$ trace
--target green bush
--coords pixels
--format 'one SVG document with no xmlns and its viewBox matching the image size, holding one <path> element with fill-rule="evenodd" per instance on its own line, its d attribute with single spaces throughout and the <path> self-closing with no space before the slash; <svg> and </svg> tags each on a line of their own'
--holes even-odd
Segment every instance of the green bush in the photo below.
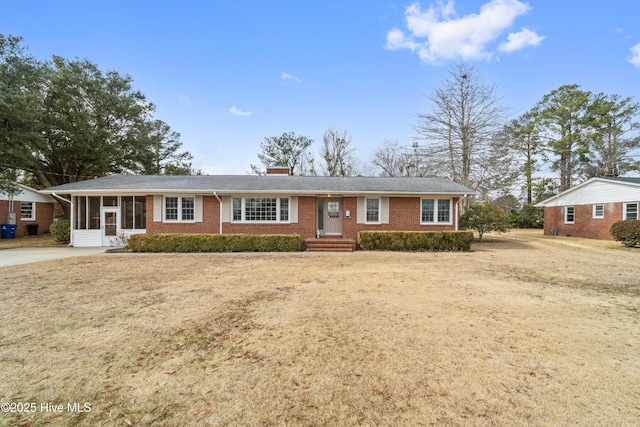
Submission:
<svg viewBox="0 0 640 427">
<path fill-rule="evenodd" d="M 301 237 L 297 235 L 253 235 L 233 234 L 223 235 L 201 234 L 135 234 L 130 236 L 128 243 L 131 250 L 135 252 L 293 252 L 301 250 Z"/>
<path fill-rule="evenodd" d="M 630 219 L 628 220 L 618 221 L 611 226 L 610 233 L 616 241 L 621 241 L 625 247 L 636 247 L 640 246 L 640 221 Z"/>
<path fill-rule="evenodd" d="M 361 248 L 369 250 L 414 251 L 469 251 L 473 240 L 473 232 L 455 232 L 451 231 L 439 232 L 413 232 L 391 231 L 362 231 L 358 233 L 358 241 Z"/>
<path fill-rule="evenodd" d="M 504 209 L 490 202 L 478 203 L 468 205 L 465 212 L 460 218 L 460 227 L 474 229 L 478 231 L 479 237 L 479 241 L 482 242 L 484 233 L 495 231 L 503 232 L 508 231 L 510 226 L 507 215 Z"/>
<path fill-rule="evenodd" d="M 70 220 L 62 220 L 60 219 L 53 222 L 49 229 L 50 233 L 56 242 L 61 243 L 70 243 Z"/>
<path fill-rule="evenodd" d="M 543 228 L 544 222 L 543 215 L 544 211 L 543 208 L 536 207 L 532 205 L 525 205 L 520 212 L 520 221 L 513 226 L 520 228 Z"/>
</svg>

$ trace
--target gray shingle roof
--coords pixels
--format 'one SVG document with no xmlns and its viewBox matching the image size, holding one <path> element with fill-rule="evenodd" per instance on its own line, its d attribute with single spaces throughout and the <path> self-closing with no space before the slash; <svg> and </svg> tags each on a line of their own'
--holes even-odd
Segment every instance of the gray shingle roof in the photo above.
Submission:
<svg viewBox="0 0 640 427">
<path fill-rule="evenodd" d="M 173 192 L 204 193 L 273 193 L 308 194 L 324 194 L 328 193 L 343 194 L 372 193 L 419 194 L 474 194 L 473 190 L 445 178 L 412 178 L 408 177 L 388 178 L 366 177 L 328 177 L 228 175 L 171 176 L 115 175 L 52 187 L 41 191 L 45 193 L 55 192 L 61 194 L 84 193 L 106 193 L 137 192 L 149 194 Z"/>
<path fill-rule="evenodd" d="M 625 182 L 629 183 L 640 184 L 640 177 L 599 177 L 602 179 L 610 180 L 614 181 Z"/>
</svg>

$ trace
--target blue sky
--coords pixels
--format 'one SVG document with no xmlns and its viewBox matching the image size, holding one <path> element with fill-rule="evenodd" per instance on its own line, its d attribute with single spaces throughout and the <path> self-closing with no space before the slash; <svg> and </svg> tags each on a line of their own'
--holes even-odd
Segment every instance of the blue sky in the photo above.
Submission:
<svg viewBox="0 0 640 427">
<path fill-rule="evenodd" d="M 243 174 L 249 172 L 251 163 L 261 165 L 256 155 L 264 138 L 291 131 L 314 139 L 313 151 L 318 152 L 325 129 L 349 130 L 358 158 L 365 163 L 386 138 L 403 144 L 411 143 L 416 114 L 430 111 L 426 96 L 446 78 L 448 66 L 464 61 L 474 66 L 487 84 L 495 84 L 513 118 L 529 109 L 547 93 L 563 84 L 580 84 L 583 90 L 631 96 L 640 103 L 640 2 L 633 0 L 606 2 L 591 0 L 536 1 L 498 0 L 418 1 L 257 1 L 242 0 L 226 1 L 38 1 L 22 0 L 3 3 L 0 19 L 0 33 L 22 36 L 30 54 L 43 61 L 55 54 L 67 58 L 88 58 L 103 69 L 132 75 L 135 87 L 157 106 L 156 116 L 182 135 L 183 148 L 195 154 L 194 166 L 209 174 Z"/>
</svg>

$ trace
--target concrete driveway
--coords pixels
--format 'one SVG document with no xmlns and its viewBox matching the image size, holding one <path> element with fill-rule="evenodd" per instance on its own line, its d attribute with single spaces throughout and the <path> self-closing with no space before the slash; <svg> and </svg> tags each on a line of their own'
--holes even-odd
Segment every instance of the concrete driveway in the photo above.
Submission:
<svg viewBox="0 0 640 427">
<path fill-rule="evenodd" d="M 13 265 L 24 264 L 72 257 L 104 254 L 107 248 L 96 247 L 94 248 L 82 248 L 67 247 L 63 248 L 21 248 L 0 250 L 0 268 Z"/>
</svg>

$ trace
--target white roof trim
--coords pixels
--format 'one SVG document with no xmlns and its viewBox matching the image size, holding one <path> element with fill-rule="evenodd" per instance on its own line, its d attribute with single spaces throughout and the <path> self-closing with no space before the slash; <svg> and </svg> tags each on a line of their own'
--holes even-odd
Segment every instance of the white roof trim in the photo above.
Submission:
<svg viewBox="0 0 640 427">
<path fill-rule="evenodd" d="M 538 203 L 533 206 L 540 207 L 555 206 L 554 201 L 574 192 L 594 182 L 600 182 L 605 183 L 611 185 L 618 185 L 626 187 L 633 187 L 640 188 L 640 184 L 631 182 L 617 180 L 604 178 L 600 177 L 593 177 L 582 183 L 568 189 L 543 201 Z"/>
<path fill-rule="evenodd" d="M 13 195 L 13 200 L 16 201 L 34 202 L 47 203 L 53 203 L 54 199 L 48 194 L 19 183 L 14 183 L 20 191 Z M 0 200 L 9 200 L 9 195 L 6 193 L 0 192 Z"/>
</svg>

